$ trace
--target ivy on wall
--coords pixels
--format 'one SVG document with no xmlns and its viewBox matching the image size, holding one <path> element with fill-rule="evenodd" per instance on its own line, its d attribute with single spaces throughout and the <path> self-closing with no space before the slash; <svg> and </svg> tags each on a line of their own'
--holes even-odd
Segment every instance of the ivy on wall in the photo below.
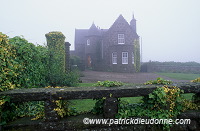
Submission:
<svg viewBox="0 0 200 131">
<path fill-rule="evenodd" d="M 65 37 L 61 32 L 57 32 L 53 31 L 55 32 L 50 32 L 45 35 L 47 40 L 47 44 L 49 52 L 49 57 L 50 55 L 49 62 L 49 75 L 50 85 L 55 86 L 62 86 L 65 84 L 62 82 L 66 81 L 64 80 L 66 77 L 66 71 L 65 67 L 66 62 L 65 57 Z"/>
<path fill-rule="evenodd" d="M 139 39 L 135 39 L 134 42 L 134 67 L 136 72 L 140 72 L 140 66 L 141 68 L 140 61 L 140 48 Z"/>
</svg>

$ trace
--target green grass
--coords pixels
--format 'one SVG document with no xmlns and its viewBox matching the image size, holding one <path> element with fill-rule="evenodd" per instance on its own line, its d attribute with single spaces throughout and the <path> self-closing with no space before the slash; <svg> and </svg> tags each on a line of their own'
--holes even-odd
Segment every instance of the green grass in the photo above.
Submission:
<svg viewBox="0 0 200 131">
<path fill-rule="evenodd" d="M 79 83 L 78 87 L 94 87 L 94 84 L 96 83 Z"/>
<path fill-rule="evenodd" d="M 194 74 L 180 73 L 157 73 L 157 74 L 171 78 L 179 80 L 193 80 L 199 77 L 200 77 L 200 74 Z"/>
<path fill-rule="evenodd" d="M 91 110 L 92 110 L 93 106 L 94 107 L 96 100 L 88 99 L 84 99 L 82 100 L 70 100 L 71 104 L 71 105 L 69 106 L 74 107 L 79 111 L 83 112 L 87 112 Z M 121 98 L 119 99 L 124 100 L 130 103 L 141 103 L 142 101 L 142 97 L 123 97 L 125 98 Z M 195 94 L 192 93 L 185 93 L 187 94 L 183 94 L 183 97 L 188 100 L 192 100 L 192 96 Z"/>
<path fill-rule="evenodd" d="M 96 100 L 90 99 L 84 99 L 80 100 L 81 99 L 77 100 L 70 100 L 70 104 L 71 102 L 70 106 L 73 107 L 75 107 L 78 111 L 85 112 L 92 110 L 92 109 L 95 105 Z M 121 98 L 119 99 L 124 100 L 130 103 L 138 103 L 142 102 L 142 97 L 123 97 L 125 98 Z M 79 83 L 78 87 L 94 87 L 94 84 L 96 83 Z M 183 97 L 186 99 L 191 100 L 193 95 L 195 94 L 192 93 L 185 93 L 187 94 L 183 94 Z M 181 74 L 179 73 L 170 73 L 173 74 Z M 165 72 L 164 74 L 166 74 Z M 167 74 L 169 74 L 168 72 Z M 193 75 L 195 75 L 194 73 Z"/>
<path fill-rule="evenodd" d="M 196 95 L 193 93 L 187 93 L 183 94 L 183 97 L 188 100 L 192 100 L 193 95 Z"/>
<path fill-rule="evenodd" d="M 85 99 L 81 100 L 70 100 L 71 104 L 71 105 L 69 106 L 74 107 L 79 111 L 84 112 L 89 111 L 94 107 L 96 100 L 90 99 Z"/>
<path fill-rule="evenodd" d="M 119 99 L 124 100 L 130 103 L 141 103 L 142 99 L 142 97 L 123 97 L 125 98 L 121 98 Z"/>
</svg>

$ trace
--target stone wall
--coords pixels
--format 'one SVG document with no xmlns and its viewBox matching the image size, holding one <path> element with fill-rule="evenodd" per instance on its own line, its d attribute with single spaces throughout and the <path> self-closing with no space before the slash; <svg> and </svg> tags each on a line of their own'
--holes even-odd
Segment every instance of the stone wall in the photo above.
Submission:
<svg viewBox="0 0 200 131">
<path fill-rule="evenodd" d="M 10 102 L 37 101 L 45 101 L 45 121 L 34 121 L 34 122 L 30 120 L 31 118 L 23 120 L 19 119 L 15 122 L 11 122 L 11 123 L 3 127 L 6 130 L 36 130 L 40 129 L 45 130 L 139 130 L 143 131 L 148 130 L 154 130 L 159 129 L 159 126 L 151 125 L 119 125 L 121 124 L 111 126 L 107 125 L 100 125 L 96 124 L 90 125 L 83 125 L 83 118 L 91 118 L 95 119 L 100 118 L 114 118 L 114 116 L 117 112 L 118 108 L 118 103 L 117 98 L 124 97 L 130 97 L 143 96 L 147 95 L 157 88 L 156 85 L 146 85 L 138 84 L 136 85 L 126 86 L 107 88 L 109 87 L 78 87 L 56 88 L 43 88 L 21 89 L 11 90 L 3 92 L 0 92 L 0 96 L 10 96 Z M 103 116 L 95 116 L 97 115 L 90 116 L 86 116 L 89 114 L 84 114 L 81 116 L 74 116 L 70 119 L 68 116 L 66 119 L 59 119 L 54 110 L 56 104 L 52 101 L 59 100 L 84 99 L 90 99 L 101 98 L 106 97 L 103 107 L 103 112 L 104 110 Z M 200 130 L 200 113 L 195 111 L 186 113 L 182 113 L 178 118 L 186 119 L 188 118 L 192 120 L 191 125 L 173 125 L 172 130 Z M 176 85 L 186 93 L 200 93 L 200 83 L 176 83 Z M 112 94 L 112 97 L 109 95 Z"/>
<path fill-rule="evenodd" d="M 200 66 L 196 66 L 188 65 L 189 66 L 181 65 L 162 65 L 158 64 L 144 63 L 143 65 L 142 63 L 141 71 L 144 72 L 160 72 L 175 73 L 189 73 L 200 74 Z"/>
</svg>

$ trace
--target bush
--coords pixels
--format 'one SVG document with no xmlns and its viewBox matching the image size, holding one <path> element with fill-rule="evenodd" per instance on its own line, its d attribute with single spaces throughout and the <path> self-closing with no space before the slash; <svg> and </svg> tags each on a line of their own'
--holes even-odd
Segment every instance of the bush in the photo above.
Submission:
<svg viewBox="0 0 200 131">
<path fill-rule="evenodd" d="M 169 87 L 165 85 L 166 86 L 159 87 L 156 89 L 151 93 L 143 98 L 143 103 L 137 104 L 130 104 L 127 102 L 121 101 L 119 107 L 118 114 L 115 116 L 118 118 L 136 117 L 140 117 L 144 116 L 151 119 L 151 118 L 156 119 L 176 119 L 179 114 L 184 111 L 190 109 L 194 110 L 198 110 L 200 107 L 194 103 L 188 100 L 184 99 L 182 95 L 181 95 L 183 92 L 183 90 L 181 90 L 177 87 L 173 86 L 174 87 Z M 163 126 L 165 130 L 166 129 L 169 129 L 170 125 L 168 124 Z"/>
<path fill-rule="evenodd" d="M 200 77 L 198 78 L 197 78 L 193 80 L 190 81 L 196 83 L 199 82 L 200 82 Z"/>
<path fill-rule="evenodd" d="M 107 81 L 102 81 L 104 82 L 99 81 L 95 84 L 94 85 L 94 86 L 105 87 L 118 87 L 124 85 L 124 83 L 117 81 L 113 81 L 105 80 Z"/>
<path fill-rule="evenodd" d="M 19 87 L 20 87 L 20 83 L 18 82 L 18 78 L 19 74 L 22 70 L 22 68 L 20 64 L 15 60 L 17 56 L 16 54 L 16 50 L 13 50 L 13 48 L 11 44 L 9 42 L 8 37 L 0 32 L 0 91 L 4 91 L 12 89 Z"/>
<path fill-rule="evenodd" d="M 11 49 L 16 51 L 16 56 L 15 60 L 21 65 L 22 69 L 20 72 L 19 70 L 19 74 L 17 78 L 18 84 L 22 85 L 21 86 L 21 88 L 26 88 L 43 87 L 48 85 L 48 79 L 47 81 L 48 71 L 48 55 L 47 53 L 48 51 L 46 47 L 38 46 L 33 45 L 35 44 L 30 43 L 26 40 L 23 38 L 19 37 L 15 37 L 10 39 L 9 40 L 10 45 L 11 43 L 13 49 Z"/>
<path fill-rule="evenodd" d="M 163 80 L 165 79 L 159 77 L 155 80 L 152 80 L 148 81 L 145 83 L 143 84 L 148 85 L 156 84 L 159 85 L 167 85 L 172 84 L 172 81 L 168 80 Z"/>
<path fill-rule="evenodd" d="M 0 33 L 0 91 L 4 91 L 13 89 L 18 88 L 27 88 L 44 87 L 49 85 L 53 83 L 58 84 L 55 86 L 76 86 L 79 80 L 79 73 L 75 71 L 76 72 L 67 72 L 63 71 L 65 63 L 62 63 L 63 68 L 60 69 L 60 66 L 55 66 L 50 59 L 51 55 L 51 50 L 47 47 L 40 46 L 36 46 L 28 41 L 21 37 L 15 37 L 10 39 L 4 34 Z M 36 119 L 43 117 L 44 115 L 42 108 L 44 106 L 43 103 L 31 102 L 15 104 L 9 102 L 9 97 L 2 97 L 0 100 L 0 112 L 1 120 L 0 125 L 1 125 L 18 117 L 28 116 L 32 116 L 36 115 Z M 51 64 L 56 68 L 49 68 Z M 63 62 L 62 59 L 55 59 Z M 65 59 L 65 55 L 61 57 Z M 60 74 L 60 70 L 62 70 L 62 73 Z M 57 73 L 54 74 L 53 70 Z M 50 78 L 55 78 L 53 80 Z M 55 64 L 59 64 L 59 62 Z"/>
</svg>

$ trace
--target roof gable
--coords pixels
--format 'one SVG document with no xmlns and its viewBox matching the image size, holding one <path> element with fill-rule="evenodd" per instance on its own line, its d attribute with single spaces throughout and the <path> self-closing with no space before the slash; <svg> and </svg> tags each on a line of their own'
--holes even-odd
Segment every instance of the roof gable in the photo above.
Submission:
<svg viewBox="0 0 200 131">
<path fill-rule="evenodd" d="M 124 19 L 124 17 L 120 14 L 118 18 L 117 18 L 113 24 L 109 29 L 109 30 L 113 28 L 117 28 L 117 27 L 121 26 L 125 27 L 130 26 L 128 22 Z"/>
</svg>

